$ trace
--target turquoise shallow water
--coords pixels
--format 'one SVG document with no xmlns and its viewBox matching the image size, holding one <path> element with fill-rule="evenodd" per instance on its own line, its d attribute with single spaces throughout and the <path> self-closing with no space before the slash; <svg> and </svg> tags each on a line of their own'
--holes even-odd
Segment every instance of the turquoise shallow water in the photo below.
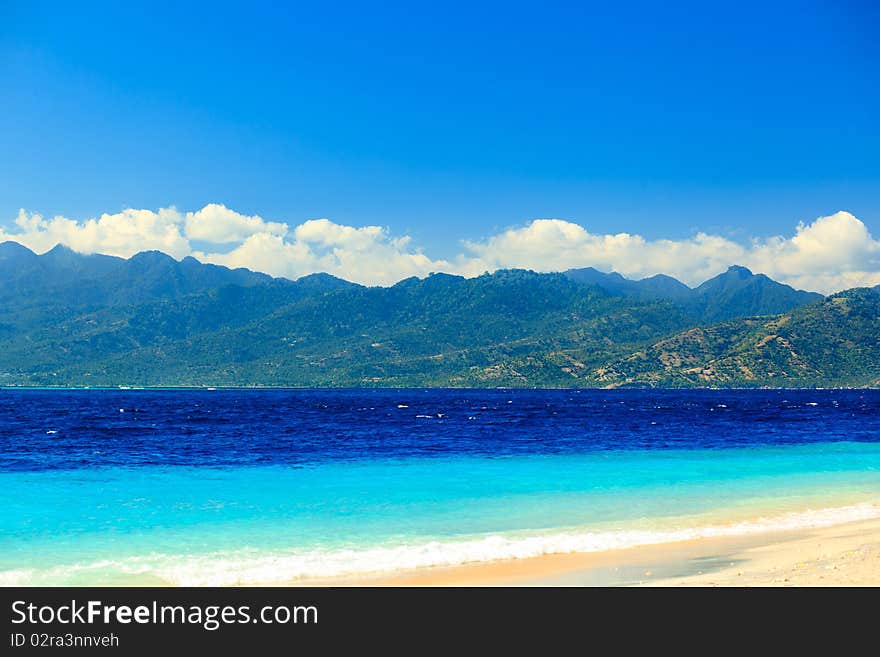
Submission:
<svg viewBox="0 0 880 657">
<path fill-rule="evenodd" d="M 880 443 L 833 442 L 802 445 L 768 445 L 712 450 L 612 451 L 566 454 L 379 459 L 295 465 L 105 467 L 0 473 L 0 582 L 11 584 L 150 583 L 203 584 L 260 583 L 397 568 L 612 547 L 689 537 L 689 532 L 746 532 L 761 529 L 761 518 L 795 527 L 873 516 L 880 501 Z"/>
</svg>

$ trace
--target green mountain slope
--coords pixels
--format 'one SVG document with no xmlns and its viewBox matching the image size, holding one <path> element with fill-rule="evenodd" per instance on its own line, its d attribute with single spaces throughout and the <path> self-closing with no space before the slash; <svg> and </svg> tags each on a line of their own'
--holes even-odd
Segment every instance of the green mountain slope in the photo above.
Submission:
<svg viewBox="0 0 880 657">
<path fill-rule="evenodd" d="M 732 266 L 725 272 L 703 283 L 693 290 L 693 295 L 687 302 L 692 311 L 704 322 L 712 322 L 750 315 L 767 315 L 781 313 L 795 307 L 821 299 L 822 295 L 816 293 L 801 291 L 775 281 L 763 274 L 754 274 L 745 267 Z"/>
<path fill-rule="evenodd" d="M 60 383 L 172 385 L 548 385 L 571 376 L 563 372 L 567 359 L 555 365 L 536 364 L 544 354 L 573 349 L 590 352 L 591 361 L 617 352 L 621 346 L 644 342 L 690 324 L 687 314 L 667 302 L 649 303 L 610 296 L 597 288 L 577 284 L 562 276 L 514 270 L 468 279 L 440 274 L 422 280 L 407 279 L 390 288 L 336 287 L 320 292 L 297 293 L 301 284 L 245 288 L 230 285 L 213 292 L 137 306 L 108 308 L 30 333 L 25 340 L 8 340 L 3 360 L 19 363 L 18 371 L 4 367 L 8 380 L 28 376 L 33 383 Z M 534 354 L 532 365 L 520 363 L 513 369 L 505 363 Z"/>
<path fill-rule="evenodd" d="M 598 385 L 632 385 L 683 386 L 706 385 L 731 386 L 880 386 L 880 294 L 876 291 L 862 288 L 844 291 L 817 302 L 777 316 L 739 319 L 705 327 L 695 327 L 666 338 L 597 369 L 593 375 Z"/>
<path fill-rule="evenodd" d="M 875 385 L 877 381 L 877 293 L 858 289 L 826 299 L 788 287 L 736 266 L 693 290 L 666 275 L 635 281 L 587 268 L 554 275 L 508 269 L 470 279 L 444 274 L 408 279 L 388 288 L 359 286 L 322 273 L 292 281 L 146 252 L 129 259 L 82 255 L 59 246 L 41 257 L 14 243 L 3 243 L 0 252 L 0 385 L 98 385 L 439 386 L 802 385 Z"/>
</svg>

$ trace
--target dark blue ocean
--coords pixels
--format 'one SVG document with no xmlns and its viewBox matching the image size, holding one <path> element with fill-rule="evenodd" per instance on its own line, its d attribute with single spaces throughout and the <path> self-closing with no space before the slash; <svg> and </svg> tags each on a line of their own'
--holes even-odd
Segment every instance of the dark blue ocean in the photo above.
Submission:
<svg viewBox="0 0 880 657">
<path fill-rule="evenodd" d="M 219 584 L 273 582 L 574 551 L 587 551 L 713 535 L 745 533 L 773 527 L 815 526 L 878 515 L 880 496 L 880 390 L 767 391 L 505 390 L 6 390 L 0 393 L 0 584 L 134 583 Z"/>
</svg>

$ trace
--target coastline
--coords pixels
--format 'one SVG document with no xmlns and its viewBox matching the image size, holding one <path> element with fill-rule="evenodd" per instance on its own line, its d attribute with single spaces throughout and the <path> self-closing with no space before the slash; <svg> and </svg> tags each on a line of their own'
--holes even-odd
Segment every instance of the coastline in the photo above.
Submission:
<svg viewBox="0 0 880 657">
<path fill-rule="evenodd" d="M 477 586 L 880 586 L 880 519 L 873 518 L 808 529 L 771 530 L 751 535 L 712 537 L 588 553 L 555 554 L 444 567 L 433 567 L 367 576 L 288 582 L 283 584 L 329 586 L 445 586 L 452 587 Z"/>
<path fill-rule="evenodd" d="M 690 586 L 880 586 L 880 515 L 871 515 L 846 519 L 842 513 L 840 522 L 799 526 L 769 523 L 758 531 L 695 534 L 690 537 L 584 551 L 563 551 L 516 557 L 505 556 L 441 565 L 410 565 L 386 563 L 386 569 L 323 575 L 284 576 L 284 563 L 252 564 L 261 570 L 267 565 L 276 570 L 263 580 L 183 581 L 134 563 L 135 570 L 72 583 L 80 585 L 105 586 L 135 585 L 152 587 L 177 586 L 404 587 L 481 587 L 504 586 L 528 587 L 605 586 Z M 162 570 L 192 577 L 187 560 L 172 560 Z M 863 506 L 880 513 L 880 503 L 874 502 Z M 15 585 L 11 579 L 0 586 Z M 845 511 L 840 507 L 823 511 Z"/>
</svg>

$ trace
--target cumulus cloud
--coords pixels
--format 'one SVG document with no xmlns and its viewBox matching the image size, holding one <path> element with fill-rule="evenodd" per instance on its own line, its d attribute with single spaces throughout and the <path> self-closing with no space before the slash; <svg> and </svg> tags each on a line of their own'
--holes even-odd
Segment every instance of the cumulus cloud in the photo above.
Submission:
<svg viewBox="0 0 880 657">
<path fill-rule="evenodd" d="M 183 214 L 173 207 L 160 209 L 156 211 L 128 209 L 113 214 L 105 213 L 99 217 L 78 221 L 61 216 L 46 219 L 41 215 L 20 210 L 15 222 L 19 232 L 8 232 L 0 228 L 0 240 L 15 240 L 37 252 L 43 252 L 60 243 L 82 253 L 99 253 L 127 257 L 144 250 L 159 250 L 179 259 L 191 254 L 190 240 L 199 240 L 216 244 L 239 243 L 254 234 L 283 235 L 287 234 L 287 224 L 266 221 L 260 217 L 243 215 L 220 204 L 210 204 L 197 211 Z"/>
<path fill-rule="evenodd" d="M 293 278 L 316 272 L 327 272 L 345 279 L 368 284 L 389 285 L 409 276 L 424 276 L 432 271 L 451 270 L 454 265 L 442 260 L 434 261 L 412 246 L 408 237 L 392 238 L 383 227 L 371 226 L 359 228 L 337 224 L 325 219 L 307 221 L 292 230 L 293 240 L 286 240 L 278 235 L 259 233 L 250 236 L 228 254 L 196 252 L 194 256 L 203 261 L 234 267 L 256 268 L 272 275 Z"/>
<path fill-rule="evenodd" d="M 821 217 L 809 225 L 799 224 L 795 235 L 789 239 L 777 237 L 762 241 L 754 240 L 747 261 L 753 267 L 800 287 L 822 291 L 833 291 L 858 286 L 871 286 L 880 284 L 880 241 L 873 238 L 864 223 L 850 213 L 841 211 L 829 216 Z"/>
<path fill-rule="evenodd" d="M 256 215 L 250 216 L 244 215 L 234 211 L 221 204 L 212 203 L 195 212 L 187 212 L 185 219 L 185 231 L 188 238 L 219 244 L 240 242 L 256 234 L 265 234 L 283 236 L 287 233 L 288 228 L 286 224 L 275 222 L 268 222 Z"/>
<path fill-rule="evenodd" d="M 158 249 L 179 259 L 190 254 L 203 261 L 234 267 L 243 267 L 294 279 L 310 273 L 324 272 L 365 284 L 389 285 L 407 277 L 442 271 L 472 276 L 510 266 L 548 272 L 590 266 L 639 278 L 663 272 L 694 286 L 734 264 L 740 264 L 794 286 L 827 293 L 855 286 L 880 284 L 880 242 L 873 237 L 864 223 L 848 212 L 839 212 L 796 227 L 793 235 L 756 238 L 744 244 L 722 236 L 699 233 L 688 238 L 648 240 L 642 236 L 624 232 L 613 234 L 592 233 L 582 225 L 559 219 L 538 219 L 480 240 L 464 241 L 462 252 L 452 260 L 433 259 L 413 244 L 409 236 L 395 236 L 382 226 L 353 227 L 318 218 L 294 225 L 239 213 L 220 204 L 210 204 L 197 211 L 182 213 L 172 207 L 158 210 L 128 210 L 79 221 L 60 216 L 49 219 L 21 210 L 11 231 L 0 228 L 0 240 L 15 240 L 40 253 L 60 242 L 82 253 L 103 253 L 128 257 L 141 250 Z M 198 241 L 200 250 L 195 249 L 191 241 Z"/>
<path fill-rule="evenodd" d="M 189 254 L 190 249 L 188 240 L 181 234 L 181 215 L 172 207 L 155 212 L 148 210 L 126 210 L 113 214 L 106 214 L 80 222 L 61 216 L 46 219 L 41 215 L 20 210 L 15 223 L 20 230 L 9 234 L 0 227 L 0 241 L 14 240 L 37 252 L 45 252 L 60 243 L 82 253 L 99 253 L 127 257 L 144 250 L 159 250 L 179 259 Z"/>
<path fill-rule="evenodd" d="M 465 242 L 466 248 L 476 257 L 485 271 L 506 267 L 525 267 L 541 271 L 554 271 L 590 266 L 605 271 L 616 271 L 628 277 L 639 278 L 660 273 L 672 274 L 687 283 L 700 282 L 724 269 L 731 263 L 743 263 L 746 251 L 741 245 L 727 239 L 700 233 L 688 240 L 647 240 L 641 236 L 627 233 L 609 234 L 594 234 L 577 224 L 557 219 L 542 219 L 533 221 L 525 227 L 512 229 L 478 242 Z"/>
<path fill-rule="evenodd" d="M 690 285 L 695 285 L 723 271 L 732 264 L 740 264 L 797 287 L 828 293 L 855 286 L 880 284 L 880 242 L 874 239 L 863 222 L 848 212 L 841 211 L 818 219 L 808 225 L 801 223 L 792 237 L 755 238 L 745 245 L 724 237 L 699 233 L 686 240 L 649 240 L 629 233 L 594 234 L 577 224 L 557 219 L 535 220 L 523 227 L 508 230 L 482 241 L 464 243 L 468 250 L 489 270 L 505 267 L 526 267 L 541 271 L 555 271 L 578 267 L 591 266 L 604 271 L 616 271 L 630 278 L 640 278 L 657 274 L 669 274 Z"/>
</svg>

